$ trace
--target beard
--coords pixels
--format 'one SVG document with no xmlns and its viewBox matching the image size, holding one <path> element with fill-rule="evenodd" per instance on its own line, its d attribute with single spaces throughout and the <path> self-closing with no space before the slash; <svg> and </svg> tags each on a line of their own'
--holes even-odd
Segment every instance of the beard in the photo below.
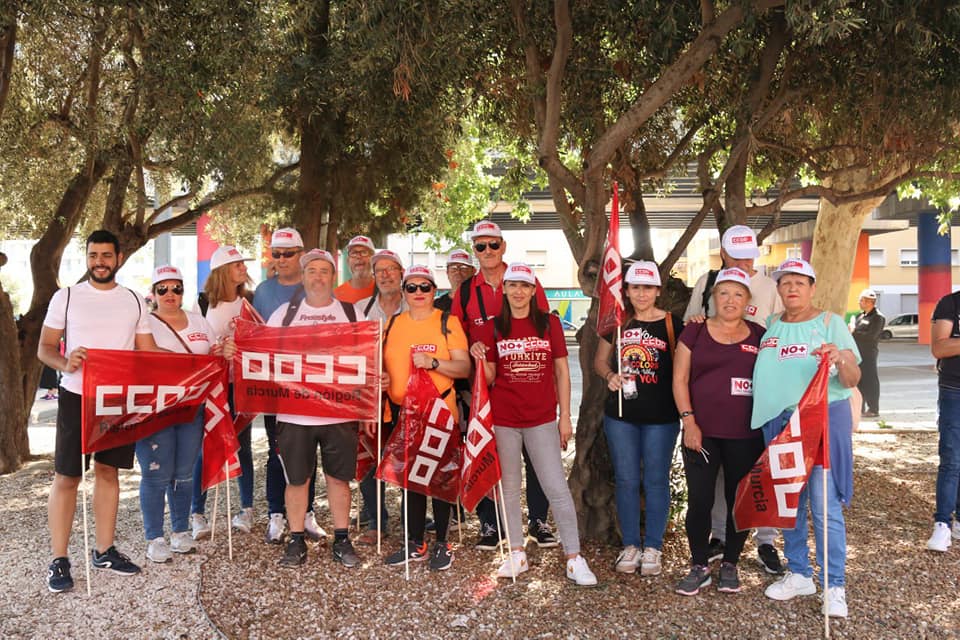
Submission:
<svg viewBox="0 0 960 640">
<path fill-rule="evenodd" d="M 112 282 L 115 279 L 116 269 L 108 266 L 99 266 L 96 268 L 106 268 L 108 271 L 107 275 L 103 277 L 99 277 L 94 274 L 94 269 L 88 269 L 88 275 L 91 280 L 100 284 L 104 284 Z"/>
</svg>

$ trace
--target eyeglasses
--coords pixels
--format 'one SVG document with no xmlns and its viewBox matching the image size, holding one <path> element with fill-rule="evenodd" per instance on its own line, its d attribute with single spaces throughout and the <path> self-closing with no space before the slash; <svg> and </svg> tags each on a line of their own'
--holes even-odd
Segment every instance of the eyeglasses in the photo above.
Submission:
<svg viewBox="0 0 960 640">
<path fill-rule="evenodd" d="M 477 253 L 482 253 L 489 247 L 493 251 L 499 250 L 501 246 L 501 242 L 497 241 L 492 241 L 488 242 L 479 242 L 474 244 L 474 248 Z"/>
<path fill-rule="evenodd" d="M 373 270 L 376 276 L 380 276 L 400 272 L 403 270 L 400 267 L 393 265 Z"/>
<path fill-rule="evenodd" d="M 459 264 L 453 264 L 446 267 L 447 272 L 454 271 L 458 271 L 462 273 L 468 273 L 473 271 L 475 267 L 466 265 Z"/>
<path fill-rule="evenodd" d="M 348 252 L 348 257 L 353 258 L 361 258 L 370 256 L 373 254 L 368 250 L 356 250 Z"/>
<path fill-rule="evenodd" d="M 286 258 L 288 259 L 294 257 L 301 251 L 297 249 L 292 250 L 283 251 L 273 250 L 271 254 L 274 259 Z"/>
<path fill-rule="evenodd" d="M 174 285 L 172 288 L 164 285 L 156 287 L 156 295 L 162 296 L 166 295 L 170 289 L 176 295 L 182 295 L 184 291 L 182 285 Z"/>
<path fill-rule="evenodd" d="M 418 290 L 423 293 L 428 293 L 434 289 L 434 285 L 429 283 L 421 283 L 419 284 L 409 283 L 404 286 L 404 290 L 408 293 L 413 294 Z"/>
</svg>

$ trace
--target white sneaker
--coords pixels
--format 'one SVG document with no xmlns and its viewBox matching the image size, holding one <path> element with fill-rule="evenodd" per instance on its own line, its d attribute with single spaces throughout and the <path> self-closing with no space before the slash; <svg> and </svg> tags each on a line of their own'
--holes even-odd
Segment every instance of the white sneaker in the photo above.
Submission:
<svg viewBox="0 0 960 640">
<path fill-rule="evenodd" d="M 170 561 L 172 557 L 172 553 L 166 541 L 163 537 L 159 537 L 150 541 L 147 548 L 146 555 L 148 559 L 156 563 L 165 563 Z"/>
<path fill-rule="evenodd" d="M 951 528 L 945 523 L 936 521 L 933 532 L 927 543 L 927 549 L 939 552 L 946 552 L 951 545 Z"/>
<path fill-rule="evenodd" d="M 848 617 L 848 609 L 845 597 L 845 587 L 829 587 L 824 594 L 824 608 L 828 616 L 844 618 Z"/>
<path fill-rule="evenodd" d="M 597 579 L 595 575 L 589 568 L 586 561 L 581 555 L 577 556 L 567 561 L 566 570 L 566 576 L 580 586 L 593 586 L 597 584 Z"/>
<path fill-rule="evenodd" d="M 798 596 L 812 595 L 816 593 L 816 586 L 812 578 L 805 577 L 801 575 L 787 571 L 783 577 L 767 587 L 764 594 L 771 599 L 786 601 Z"/>
<path fill-rule="evenodd" d="M 316 521 L 315 516 L 313 511 L 308 511 L 305 516 L 304 529 L 305 534 L 313 541 L 318 541 L 327 537 L 327 533 Z"/>
<path fill-rule="evenodd" d="M 514 576 L 528 571 L 529 567 L 525 551 L 519 550 L 513 550 L 504 560 L 497 572 L 497 578 L 510 578 Z"/>
<path fill-rule="evenodd" d="M 191 518 L 192 538 L 195 540 L 199 540 L 209 538 L 211 534 L 211 528 L 204 515 L 197 513 L 192 513 Z"/>
<path fill-rule="evenodd" d="M 253 526 L 254 516 L 252 508 L 244 508 L 232 518 L 232 525 L 234 529 L 242 533 L 251 533 Z"/>
<path fill-rule="evenodd" d="M 639 548 L 633 545 L 627 545 L 618 556 L 616 561 L 615 570 L 622 573 L 635 573 L 640 563 L 640 552 Z"/>
<path fill-rule="evenodd" d="M 286 527 L 286 519 L 282 513 L 272 513 L 270 515 L 265 537 L 267 543 L 274 544 L 281 544 L 283 540 L 284 534 Z"/>
<path fill-rule="evenodd" d="M 960 540 L 960 520 L 954 520 L 952 527 L 952 538 L 956 540 Z"/>
<path fill-rule="evenodd" d="M 662 569 L 661 564 L 661 551 L 650 547 L 645 548 L 641 557 L 641 575 L 646 576 L 655 576 L 660 574 Z"/>
<path fill-rule="evenodd" d="M 187 554 L 195 552 L 197 550 L 197 546 L 189 532 L 183 531 L 185 532 L 176 532 L 171 534 L 170 544 L 170 548 L 173 553 Z"/>
</svg>

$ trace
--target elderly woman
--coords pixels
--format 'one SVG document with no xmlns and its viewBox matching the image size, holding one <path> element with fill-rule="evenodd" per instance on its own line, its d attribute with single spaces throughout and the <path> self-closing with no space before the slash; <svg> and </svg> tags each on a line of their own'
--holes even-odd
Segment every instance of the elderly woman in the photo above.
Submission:
<svg viewBox="0 0 960 640">
<path fill-rule="evenodd" d="M 728 509 L 726 527 L 726 543 L 719 571 L 718 591 L 737 594 L 740 590 L 737 564 L 749 531 L 737 532 L 731 516 L 737 486 L 764 450 L 763 439 L 749 427 L 753 400 L 751 393 L 754 366 L 763 330 L 761 326 L 743 318 L 746 305 L 750 302 L 749 275 L 736 267 L 719 271 L 712 294 L 716 315 L 702 323 L 690 323 L 681 334 L 674 361 L 673 393 L 683 424 L 683 457 L 688 489 L 688 507 L 685 525 L 692 559 L 690 572 L 678 583 L 676 590 L 679 594 L 692 596 L 711 583 L 708 556 L 711 516 L 718 470 L 723 468 L 725 497 Z"/>
<path fill-rule="evenodd" d="M 402 283 L 407 312 L 392 316 L 385 329 L 383 343 L 383 364 L 389 377 L 388 396 L 394 416 L 404 400 L 412 367 L 428 370 L 437 389 L 446 402 L 455 422 L 457 418 L 456 398 L 452 390 L 454 379 L 467 377 L 470 371 L 467 338 L 458 319 L 446 314 L 433 306 L 437 286 L 430 269 L 422 265 L 413 265 L 405 271 Z M 452 565 L 452 553 L 447 537 L 451 505 L 436 498 L 432 500 L 436 537 L 434 547 L 429 551 L 425 539 L 426 513 L 427 500 L 425 495 L 411 491 L 406 498 L 408 539 L 404 541 L 403 547 L 385 559 L 386 565 L 401 565 L 408 561 L 424 561 L 429 554 L 430 570 L 446 570 Z"/>
<path fill-rule="evenodd" d="M 785 553 L 790 569 L 782 578 L 768 587 L 765 592 L 771 599 L 784 600 L 817 593 L 809 561 L 807 507 L 809 501 L 814 525 L 817 563 L 822 567 L 827 563 L 829 584 L 824 589 L 824 605 L 829 616 L 846 617 L 845 578 L 846 541 L 845 524 L 841 505 L 850 504 L 853 486 L 852 421 L 850 395 L 860 378 L 859 355 L 856 345 L 841 316 L 822 311 L 812 304 L 816 289 L 814 269 L 805 260 L 791 259 L 784 262 L 773 274 L 784 308 L 782 315 L 770 318 L 756 365 L 752 429 L 762 429 L 767 444 L 783 430 L 823 358 L 836 367 L 828 385 L 830 471 L 825 480 L 823 466 L 814 466 L 806 485 L 800 494 L 795 529 L 783 531 Z M 827 557 L 823 556 L 823 525 L 825 509 L 828 528 Z"/>
<path fill-rule="evenodd" d="M 200 451 L 203 433 L 203 413 L 201 409 L 192 421 L 170 426 L 137 442 L 135 451 L 141 469 L 140 502 L 147 544 L 147 559 L 161 564 L 169 561 L 174 553 L 190 553 L 197 549 L 190 532 L 189 516 L 193 486 L 193 469 Z M 232 358 L 235 347 L 231 339 L 223 345 L 217 343 L 212 327 L 201 314 L 182 310 L 183 278 L 179 269 L 168 264 L 155 268 L 151 292 L 157 303 L 157 310 L 147 318 L 157 346 L 173 353 L 203 354 L 212 353 Z M 170 544 L 164 537 L 164 514 L 165 500 L 169 506 L 171 525 Z"/>
<path fill-rule="evenodd" d="M 605 405 L 603 423 L 614 471 L 616 504 L 624 548 L 617 558 L 616 571 L 624 573 L 633 573 L 640 569 L 641 575 L 652 576 L 661 574 L 661 550 L 670 507 L 669 479 L 671 462 L 679 431 L 679 417 L 672 391 L 673 354 L 683 326 L 682 320 L 655 306 L 661 287 L 659 268 L 654 262 L 639 261 L 632 264 L 624 276 L 623 300 L 627 319 L 619 334 L 601 336 L 594 361 L 594 371 L 606 381 L 609 391 Z M 641 483 L 643 488 L 646 510 L 644 537 L 640 535 L 641 505 Z"/>
</svg>

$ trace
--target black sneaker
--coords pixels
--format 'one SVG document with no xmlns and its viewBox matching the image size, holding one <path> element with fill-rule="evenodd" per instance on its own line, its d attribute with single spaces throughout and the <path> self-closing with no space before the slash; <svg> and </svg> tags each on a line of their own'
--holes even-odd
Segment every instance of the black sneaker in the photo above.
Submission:
<svg viewBox="0 0 960 640">
<path fill-rule="evenodd" d="M 782 575 L 785 571 L 776 549 L 773 545 L 767 544 L 761 544 L 758 548 L 758 557 L 762 566 L 767 573 L 774 575 Z"/>
<path fill-rule="evenodd" d="M 448 569 L 452 564 L 452 551 L 449 543 L 445 542 L 436 542 L 430 554 L 429 566 L 430 570 L 437 571 L 442 571 Z"/>
<path fill-rule="evenodd" d="M 711 582 L 711 577 L 709 567 L 702 565 L 693 565 L 688 574 L 678 584 L 676 588 L 676 592 L 683 595 L 692 596 L 697 594 L 702 587 L 708 586 Z"/>
<path fill-rule="evenodd" d="M 350 568 L 354 567 L 360 564 L 360 560 L 355 551 L 349 539 L 344 539 L 333 544 L 332 551 L 334 559 L 345 567 Z"/>
<path fill-rule="evenodd" d="M 719 570 L 718 591 L 726 593 L 739 593 L 741 589 L 737 566 L 728 562 L 722 562 Z"/>
<path fill-rule="evenodd" d="M 475 547 L 480 550 L 491 551 L 495 550 L 501 545 L 501 538 L 499 532 L 491 525 L 487 523 L 483 523 L 481 531 L 481 536 Z"/>
<path fill-rule="evenodd" d="M 303 535 L 295 535 L 290 538 L 287 544 L 284 554 L 277 563 L 282 567 L 293 567 L 302 566 L 307 561 L 307 547 Z"/>
<path fill-rule="evenodd" d="M 725 542 L 712 537 L 709 542 L 707 560 L 708 564 L 722 559 L 725 549 Z"/>
<path fill-rule="evenodd" d="M 428 533 L 435 533 L 436 529 L 436 522 L 431 518 L 427 518 L 425 526 L 425 531 Z"/>
<path fill-rule="evenodd" d="M 539 548 L 553 548 L 559 546 L 559 541 L 553 533 L 551 527 L 544 521 L 538 519 L 528 526 L 528 537 L 536 543 Z"/>
<path fill-rule="evenodd" d="M 92 552 L 92 563 L 95 568 L 109 570 L 119 575 L 128 576 L 139 574 L 141 571 L 140 567 L 132 562 L 128 557 L 120 553 L 116 550 L 115 546 L 111 546 L 102 554 L 98 554 L 95 548 Z"/>
<path fill-rule="evenodd" d="M 72 590 L 74 585 L 70 572 L 70 563 L 68 557 L 59 557 L 54 559 L 48 568 L 47 585 L 50 592 L 54 593 L 58 593 Z"/>
<path fill-rule="evenodd" d="M 409 552 L 409 562 L 417 562 L 425 560 L 427 556 L 428 550 L 426 542 L 418 543 L 414 541 L 409 541 L 405 547 L 400 549 L 385 559 L 385 564 L 390 566 L 403 565 L 406 561 Z"/>
</svg>

